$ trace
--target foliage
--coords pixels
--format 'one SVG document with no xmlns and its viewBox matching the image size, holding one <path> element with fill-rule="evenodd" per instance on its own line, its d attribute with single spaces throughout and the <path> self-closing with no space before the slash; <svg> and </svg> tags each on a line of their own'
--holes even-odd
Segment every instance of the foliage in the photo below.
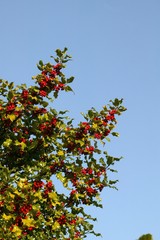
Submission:
<svg viewBox="0 0 160 240">
<path fill-rule="evenodd" d="M 115 99 L 98 111 L 92 107 L 84 116 L 84 121 L 79 123 L 77 126 L 73 126 L 73 120 L 66 115 L 68 111 L 62 111 L 58 112 L 49 105 L 57 98 L 60 91 L 73 91 L 69 84 L 74 80 L 73 76 L 67 79 L 63 72 L 65 65 L 71 58 L 67 53 L 66 47 L 63 51 L 56 50 L 55 64 L 39 62 L 38 67 L 40 71 L 38 75 L 33 77 L 35 85 L 28 87 L 24 84 L 17 86 L 5 80 L 0 80 L 0 188 L 0 239 L 16 239 L 29 240 L 50 239 L 59 240 L 84 239 L 88 234 L 101 235 L 94 232 L 92 222 L 97 220 L 85 212 L 85 206 L 91 206 L 102 207 L 100 200 L 100 194 L 104 187 L 109 187 L 114 188 L 117 181 L 108 179 L 108 172 L 116 172 L 113 166 L 120 158 L 110 156 L 102 147 L 109 140 L 108 135 L 119 136 L 114 130 L 117 123 L 116 116 L 126 110 L 122 105 L 122 99 Z M 57 187 L 57 180 L 63 185 L 63 191 Z"/>
<path fill-rule="evenodd" d="M 153 240 L 152 235 L 150 234 L 144 234 L 146 235 L 142 235 L 138 240 Z"/>
</svg>

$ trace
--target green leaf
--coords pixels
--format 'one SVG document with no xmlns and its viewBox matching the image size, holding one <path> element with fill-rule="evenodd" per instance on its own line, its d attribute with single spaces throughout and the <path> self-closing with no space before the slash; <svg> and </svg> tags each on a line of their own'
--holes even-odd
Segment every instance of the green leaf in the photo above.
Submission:
<svg viewBox="0 0 160 240">
<path fill-rule="evenodd" d="M 11 100 L 12 99 L 14 95 L 13 91 L 9 91 L 8 94 L 8 100 Z"/>
<path fill-rule="evenodd" d="M 112 132 L 112 135 L 118 137 L 119 137 L 119 133 L 115 132 Z"/>
<path fill-rule="evenodd" d="M 55 109 L 51 108 L 50 109 L 51 113 L 52 113 L 56 116 L 57 115 L 57 111 Z"/>
<path fill-rule="evenodd" d="M 110 180 L 109 183 L 109 185 L 114 185 L 119 181 L 117 180 Z"/>
<path fill-rule="evenodd" d="M 37 68 L 41 71 L 44 69 L 39 65 L 37 63 Z M 32 79 L 35 79 L 35 77 L 32 77 Z"/>
<path fill-rule="evenodd" d="M 65 89 L 66 92 L 72 91 L 73 92 L 72 88 L 70 86 L 66 86 Z"/>
<path fill-rule="evenodd" d="M 114 161 L 114 158 L 110 156 L 107 156 L 107 165 L 110 166 L 108 165 L 113 165 Z"/>
<path fill-rule="evenodd" d="M 105 163 L 105 162 L 103 158 L 101 157 L 99 161 L 100 161 L 100 162 L 104 167 Z"/>
<path fill-rule="evenodd" d="M 40 102 L 42 103 L 42 105 L 44 108 L 48 106 L 48 102 L 44 101 Z"/>
<path fill-rule="evenodd" d="M 74 78 L 73 76 L 71 77 L 68 79 L 67 78 L 67 83 L 69 83 L 73 82 Z"/>
<path fill-rule="evenodd" d="M 61 78 L 61 82 L 64 84 L 66 84 L 66 79 L 63 75 Z"/>
<path fill-rule="evenodd" d="M 56 91 L 55 90 L 54 94 L 53 94 L 56 99 L 58 96 L 58 92 Z"/>
<path fill-rule="evenodd" d="M 63 53 L 66 53 L 68 49 L 67 47 L 64 47 Z"/>
<path fill-rule="evenodd" d="M 15 83 L 11 82 L 8 87 L 9 89 L 13 89 L 14 85 L 14 84 Z"/>
<path fill-rule="evenodd" d="M 94 115 L 92 110 L 89 110 L 88 113 L 88 114 L 91 119 Z"/>
<path fill-rule="evenodd" d="M 109 143 L 111 141 L 109 137 L 105 137 L 105 138 Z"/>
<path fill-rule="evenodd" d="M 117 173 L 118 171 L 114 169 L 108 168 L 109 171 Z"/>
<path fill-rule="evenodd" d="M 39 63 L 40 66 L 42 67 L 44 65 L 42 60 L 40 60 Z"/>
<path fill-rule="evenodd" d="M 120 99 L 120 100 L 117 98 L 115 98 L 113 102 L 111 99 L 111 101 L 115 107 L 119 106 L 123 101 L 123 99 Z"/>
<path fill-rule="evenodd" d="M 59 114 L 62 115 L 68 112 L 68 110 L 64 110 L 66 111 L 60 111 Z"/>
<path fill-rule="evenodd" d="M 61 58 L 63 55 L 62 51 L 59 49 L 57 49 L 56 52 L 57 56 Z"/>
</svg>

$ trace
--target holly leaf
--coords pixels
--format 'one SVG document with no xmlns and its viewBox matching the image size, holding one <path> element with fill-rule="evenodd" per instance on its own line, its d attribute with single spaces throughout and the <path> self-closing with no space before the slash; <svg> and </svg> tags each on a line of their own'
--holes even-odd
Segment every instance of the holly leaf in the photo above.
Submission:
<svg viewBox="0 0 160 240">
<path fill-rule="evenodd" d="M 5 212 L 2 216 L 2 218 L 6 220 L 7 221 L 8 221 L 13 217 L 10 215 L 6 215 Z"/>
<path fill-rule="evenodd" d="M 22 231 L 19 227 L 15 225 L 12 230 L 13 234 L 14 232 L 17 237 L 21 235 Z"/>
<path fill-rule="evenodd" d="M 7 139 L 3 144 L 4 147 L 9 147 L 12 142 L 12 140 L 11 139 Z"/>
<path fill-rule="evenodd" d="M 29 227 L 34 225 L 34 219 L 27 217 L 29 218 L 23 219 L 22 220 L 23 224 L 27 226 L 28 227 Z"/>
<path fill-rule="evenodd" d="M 60 224 L 56 221 L 52 226 L 52 230 L 54 231 L 60 228 Z"/>
</svg>

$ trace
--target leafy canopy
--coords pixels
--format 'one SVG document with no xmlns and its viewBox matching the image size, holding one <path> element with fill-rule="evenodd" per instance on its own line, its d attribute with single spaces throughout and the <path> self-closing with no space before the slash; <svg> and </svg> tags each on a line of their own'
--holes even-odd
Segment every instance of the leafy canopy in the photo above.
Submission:
<svg viewBox="0 0 160 240">
<path fill-rule="evenodd" d="M 117 137 L 118 133 L 114 131 L 117 122 L 116 117 L 126 110 L 122 105 L 123 99 L 115 99 L 98 111 L 92 107 L 84 116 L 84 120 L 75 126 L 73 124 L 73 120 L 67 116 L 67 111 L 57 111 L 49 105 L 57 99 L 60 92 L 69 92 L 73 90 L 70 86 L 75 77 L 66 78 L 63 72 L 65 65 L 71 58 L 67 53 L 66 47 L 64 50 L 56 50 L 55 64 L 49 63 L 44 63 L 40 60 L 38 66 L 40 73 L 33 77 L 35 85 L 28 87 L 24 84 L 15 87 L 13 82 L 9 82 L 5 80 L 0 80 L 0 188 L 0 239 L 4 239 L 39 240 L 44 239 L 65 240 L 74 239 L 78 240 L 83 239 L 90 233 L 100 237 L 100 234 L 94 232 L 93 223 L 96 219 L 86 213 L 85 206 L 89 206 L 102 207 L 100 200 L 100 193 L 106 187 L 114 188 L 117 181 L 108 179 L 108 172 L 116 172 L 113 165 L 122 158 L 110 156 L 106 150 L 105 144 L 109 139 L 109 135 Z M 57 186 L 57 180 L 62 186 L 60 190 Z"/>
</svg>

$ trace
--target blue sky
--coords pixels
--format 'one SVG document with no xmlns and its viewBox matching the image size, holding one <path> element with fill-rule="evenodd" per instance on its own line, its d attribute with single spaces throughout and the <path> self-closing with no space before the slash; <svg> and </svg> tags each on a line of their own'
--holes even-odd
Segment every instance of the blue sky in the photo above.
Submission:
<svg viewBox="0 0 160 240">
<path fill-rule="evenodd" d="M 71 117 L 79 121 L 81 117 L 80 112 L 84 112 L 89 108 L 93 106 L 99 109 L 103 105 L 107 104 L 110 99 L 117 98 L 124 98 L 124 104 L 129 110 L 120 117 L 117 129 L 120 133 L 120 139 L 114 139 L 106 147 L 111 155 L 124 156 L 123 160 L 116 166 L 119 172 L 116 176 L 119 180 L 118 191 L 108 189 L 102 194 L 104 209 L 92 209 L 92 214 L 97 217 L 98 221 L 95 225 L 95 230 L 101 232 L 104 240 L 135 240 L 144 233 L 152 233 L 155 240 L 160 239 L 160 173 L 159 144 L 160 128 L 159 124 L 160 120 L 160 34 L 160 0 L 45 0 L 29 0 L 25 1 L 17 0 L 12 1 L 6 0 L 0 0 L 0 77 L 19 84 L 23 82 L 31 84 L 31 77 L 37 74 L 36 62 L 40 59 L 50 61 L 49 56 L 54 54 L 54 49 L 68 47 L 70 53 L 73 57 L 73 61 L 69 63 L 66 73 L 75 76 L 75 81 L 72 86 L 76 94 L 62 94 L 55 106 L 61 109 L 69 109 Z M 90 240 L 98 239 L 89 235 Z"/>
</svg>

